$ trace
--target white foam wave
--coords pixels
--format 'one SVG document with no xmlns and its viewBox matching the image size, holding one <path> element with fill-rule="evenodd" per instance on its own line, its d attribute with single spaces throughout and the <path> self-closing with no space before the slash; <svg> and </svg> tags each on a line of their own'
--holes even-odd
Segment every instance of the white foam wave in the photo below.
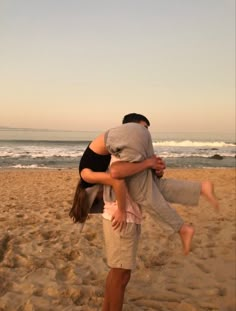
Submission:
<svg viewBox="0 0 236 311">
<path fill-rule="evenodd" d="M 84 151 L 63 150 L 59 150 L 61 151 L 51 149 L 31 150 L 21 150 L 21 151 L 11 149 L 13 150 L 0 150 L 0 157 L 7 158 L 5 157 L 13 158 L 26 157 L 35 159 L 40 158 L 62 157 L 73 158 L 78 158 L 82 156 L 83 152 Z"/>
<path fill-rule="evenodd" d="M 219 153 L 205 154 L 195 153 L 191 154 L 187 153 L 158 153 L 158 157 L 159 156 L 163 158 L 201 158 L 208 158 L 212 157 L 217 154 L 217 155 L 224 157 L 234 158 L 235 156 L 235 155 L 223 153 L 218 154 Z"/>
<path fill-rule="evenodd" d="M 203 147 L 214 148 L 231 147 L 235 147 L 235 145 L 231 143 L 227 143 L 220 141 L 211 142 L 197 141 L 193 141 L 189 140 L 179 141 L 171 140 L 169 141 L 163 141 L 153 142 L 153 145 L 156 146 L 176 147 Z"/>
<path fill-rule="evenodd" d="M 35 169 L 39 168 L 41 169 L 46 167 L 41 167 L 35 164 L 28 165 L 24 165 L 19 164 L 11 166 L 12 168 L 27 169 Z"/>
</svg>

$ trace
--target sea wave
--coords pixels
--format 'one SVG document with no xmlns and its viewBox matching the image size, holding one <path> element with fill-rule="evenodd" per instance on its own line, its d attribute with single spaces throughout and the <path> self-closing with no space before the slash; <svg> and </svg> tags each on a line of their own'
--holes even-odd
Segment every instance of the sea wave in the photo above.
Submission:
<svg viewBox="0 0 236 311">
<path fill-rule="evenodd" d="M 8 166 L 8 168 L 25 169 L 50 169 L 53 167 L 47 166 L 41 166 L 36 164 L 26 165 L 18 164 L 16 165 Z"/>
<path fill-rule="evenodd" d="M 47 152 L 34 154 L 24 153 L 1 153 L 0 151 L 0 159 L 32 159 L 39 160 L 48 159 L 52 159 L 52 158 L 56 160 L 63 159 L 80 159 L 83 153 L 84 152 L 76 153 L 72 153 L 68 152 L 58 154 L 51 152 Z M 157 155 L 164 158 L 169 157 L 176 158 L 197 157 L 209 158 L 215 155 L 218 155 L 222 157 L 230 157 L 234 158 L 236 153 L 232 152 L 210 152 L 212 153 L 207 152 L 191 151 L 192 152 L 174 151 L 160 151 L 160 150 L 155 152 Z"/>
<path fill-rule="evenodd" d="M 204 154 L 198 153 L 190 153 L 192 154 L 186 153 L 168 153 L 162 152 L 164 153 L 158 153 L 158 157 L 159 156 L 163 158 L 198 158 L 211 158 L 215 156 L 222 157 L 231 158 L 235 158 L 235 154 L 227 153 L 214 153 L 210 154 L 208 153 Z"/>
<path fill-rule="evenodd" d="M 181 141 L 170 140 L 166 141 L 158 141 L 153 142 L 153 145 L 155 146 L 178 147 L 203 147 L 214 148 L 231 147 L 235 147 L 235 144 L 233 143 L 229 143 L 221 141 L 216 141 L 212 142 L 206 141 L 197 141 L 185 140 Z"/>
<path fill-rule="evenodd" d="M 63 141 L 13 141 L 9 142 L 5 141 L 0 143 L 0 168 L 6 167 L 21 168 L 61 168 L 78 167 L 78 164 L 83 153 L 87 146 L 87 142 L 81 141 L 73 142 Z M 167 139 L 153 143 L 155 153 L 168 161 L 172 165 L 181 165 L 185 166 L 187 162 L 188 167 L 203 166 L 207 165 L 214 166 L 222 166 L 231 167 L 235 165 L 235 144 L 221 141 L 198 141 L 186 140 Z M 217 155 L 215 159 L 213 157 Z"/>
</svg>

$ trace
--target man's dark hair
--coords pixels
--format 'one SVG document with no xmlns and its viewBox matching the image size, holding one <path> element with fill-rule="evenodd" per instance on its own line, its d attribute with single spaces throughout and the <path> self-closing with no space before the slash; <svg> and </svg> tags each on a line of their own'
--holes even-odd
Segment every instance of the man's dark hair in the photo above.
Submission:
<svg viewBox="0 0 236 311">
<path fill-rule="evenodd" d="M 150 123 L 148 119 L 144 116 L 140 114 L 134 113 L 130 113 L 128 114 L 123 117 L 122 124 L 134 122 L 134 123 L 138 123 L 142 121 L 146 122 L 149 127 L 150 125 Z"/>
</svg>

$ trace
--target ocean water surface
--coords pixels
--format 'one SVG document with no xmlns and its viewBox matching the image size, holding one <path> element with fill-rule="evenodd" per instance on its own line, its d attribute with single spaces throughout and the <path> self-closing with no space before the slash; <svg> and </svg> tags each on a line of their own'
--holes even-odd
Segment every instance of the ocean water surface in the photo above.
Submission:
<svg viewBox="0 0 236 311">
<path fill-rule="evenodd" d="M 56 169 L 71 168 L 78 168 L 80 159 L 85 149 L 91 140 L 97 136 L 100 132 L 90 131 L 92 132 L 78 131 L 57 131 L 45 130 L 0 128 L 0 169 L 9 168 L 52 168 Z M 155 153 L 162 157 L 165 161 L 168 167 L 177 168 L 181 167 L 186 168 L 206 168 L 210 167 L 221 168 L 230 168 L 235 167 L 236 160 L 235 156 L 236 152 L 235 133 L 152 133 L 151 131 Z"/>
</svg>

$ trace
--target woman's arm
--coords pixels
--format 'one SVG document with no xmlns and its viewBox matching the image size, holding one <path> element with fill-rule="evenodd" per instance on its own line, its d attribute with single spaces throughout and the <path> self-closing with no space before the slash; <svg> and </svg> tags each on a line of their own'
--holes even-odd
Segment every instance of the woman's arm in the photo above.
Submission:
<svg viewBox="0 0 236 311">
<path fill-rule="evenodd" d="M 126 185 L 124 179 L 118 179 L 112 178 L 112 177 L 109 172 L 95 172 L 90 169 L 86 168 L 81 171 L 81 177 L 87 182 L 93 184 L 100 184 L 112 186 L 113 190 L 114 190 L 117 202 L 118 208 L 114 215 L 113 216 L 112 224 L 114 229 L 118 229 L 119 227 L 120 231 L 126 223 L 126 194 L 127 190 Z"/>
</svg>

